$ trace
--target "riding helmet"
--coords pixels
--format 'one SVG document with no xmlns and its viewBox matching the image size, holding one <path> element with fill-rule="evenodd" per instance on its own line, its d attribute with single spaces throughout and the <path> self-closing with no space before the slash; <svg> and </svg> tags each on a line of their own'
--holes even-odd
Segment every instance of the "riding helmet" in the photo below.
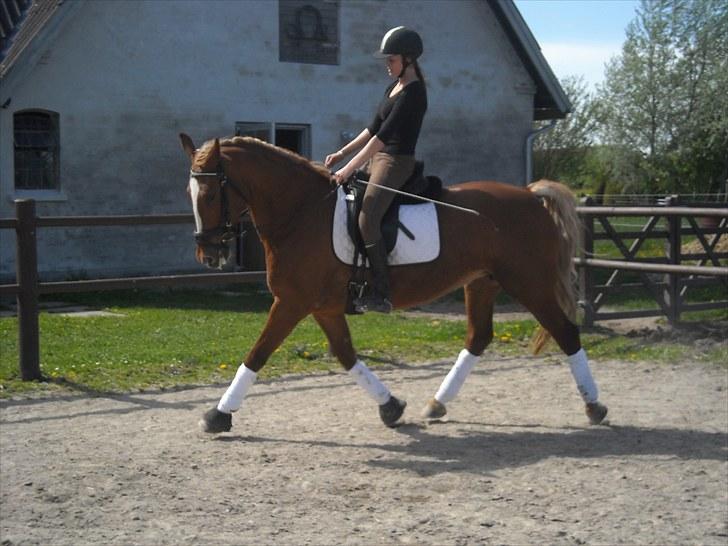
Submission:
<svg viewBox="0 0 728 546">
<path fill-rule="evenodd" d="M 423 52 L 423 43 L 421 38 L 417 32 L 403 26 L 399 26 L 389 30 L 383 37 L 378 54 L 379 56 L 396 55 L 402 55 L 416 60 Z"/>
</svg>

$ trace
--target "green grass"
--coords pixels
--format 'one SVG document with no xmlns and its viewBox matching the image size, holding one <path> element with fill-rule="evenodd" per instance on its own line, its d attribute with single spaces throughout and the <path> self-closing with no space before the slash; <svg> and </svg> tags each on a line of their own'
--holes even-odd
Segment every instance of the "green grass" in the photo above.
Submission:
<svg viewBox="0 0 728 546">
<path fill-rule="evenodd" d="M 247 288 L 233 294 L 207 290 L 133 291 L 66 295 L 52 298 L 117 313 L 124 316 L 79 318 L 43 312 L 39 315 L 41 366 L 46 382 L 22 382 L 18 376 L 17 318 L 0 318 L 0 398 L 27 392 L 77 389 L 94 392 L 118 392 L 228 382 L 263 328 L 271 301 L 270 295 Z M 375 366 L 383 362 L 415 362 L 454 357 L 462 348 L 466 330 L 466 322 L 408 316 L 402 312 L 387 316 L 372 314 L 350 318 L 349 322 L 356 348 L 368 363 Z M 339 363 L 329 354 L 327 340 L 313 319 L 306 318 L 271 357 L 261 373 L 263 379 L 288 374 L 341 370 Z M 636 338 L 627 338 L 595 332 L 585 334 L 584 343 L 593 358 L 612 358 L 669 362 L 684 359 L 718 361 L 721 356 L 714 352 L 694 353 L 690 346 L 677 343 L 645 343 Z M 505 355 L 527 355 L 528 342 L 537 324 L 532 320 L 496 323 L 494 342 L 488 350 Z"/>
</svg>

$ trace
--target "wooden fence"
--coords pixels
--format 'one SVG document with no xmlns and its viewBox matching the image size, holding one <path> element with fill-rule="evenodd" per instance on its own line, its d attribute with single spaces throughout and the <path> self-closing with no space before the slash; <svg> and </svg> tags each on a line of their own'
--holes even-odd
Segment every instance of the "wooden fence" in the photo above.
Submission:
<svg viewBox="0 0 728 546">
<path fill-rule="evenodd" d="M 582 256 L 575 260 L 580 269 L 579 282 L 580 299 L 584 312 L 583 324 L 587 327 L 600 320 L 664 315 L 672 323 L 679 322 L 682 312 L 728 308 L 728 269 L 719 261 L 728 259 L 728 252 L 718 252 L 716 248 L 721 236 L 728 234 L 728 206 L 722 205 L 680 207 L 678 195 L 662 199 L 662 206 L 642 207 L 613 207 L 597 206 L 587 197 L 578 208 L 584 227 Z M 647 292 L 658 306 L 652 309 L 608 311 L 602 310 L 610 295 L 639 287 Z M 721 286 L 723 296 L 714 301 L 689 303 L 687 298 L 692 288 L 712 285 Z M 638 257 L 639 252 L 646 241 L 652 239 L 664 241 L 664 255 L 659 257 Z M 596 241 L 610 241 L 621 255 L 622 259 L 600 259 L 595 252 Z M 644 223 L 639 230 L 634 229 L 620 230 L 614 221 L 622 218 L 640 218 Z M 697 252 L 683 253 L 683 242 L 688 238 L 699 241 L 701 250 Z M 609 274 L 606 282 L 597 285 L 595 272 L 604 268 Z M 626 271 L 637 271 L 638 279 L 620 282 Z"/>
<path fill-rule="evenodd" d="M 586 325 L 609 318 L 646 316 L 665 314 L 672 323 L 678 320 L 682 311 L 718 308 L 728 306 L 728 296 L 721 301 L 692 304 L 684 303 L 688 287 L 714 282 L 728 286 L 728 267 L 721 266 L 719 260 L 728 258 L 728 254 L 714 251 L 720 235 L 727 233 L 728 208 L 660 207 L 597 207 L 586 201 L 577 209 L 585 222 L 584 245 L 585 255 L 575 259 L 580 271 L 580 290 Z M 37 267 L 37 229 L 50 227 L 127 226 L 194 223 L 191 214 L 65 217 L 37 217 L 34 200 L 16 200 L 16 218 L 0 219 L 0 229 L 14 229 L 16 233 L 16 284 L 0 285 L 0 296 L 15 295 L 17 300 L 20 369 L 22 380 L 41 380 L 39 351 L 38 298 L 40 294 L 94 291 L 146 287 L 222 284 L 265 281 L 265 271 L 158 276 L 58 282 L 39 282 Z M 625 270 L 638 270 L 642 285 L 650 291 L 660 307 L 656 310 L 610 312 L 600 311 L 606 295 L 620 289 L 617 283 L 620 272 Z M 636 256 L 643 242 L 650 238 L 665 238 L 667 252 L 665 259 L 645 261 Z M 594 257 L 594 241 L 609 239 L 619 248 L 625 260 L 604 260 Z M 639 232 L 617 231 L 609 217 L 637 216 L 650 218 Z M 681 240 L 685 235 L 695 235 L 701 243 L 705 252 L 695 255 L 682 255 Z M 605 285 L 596 285 L 594 270 L 604 268 L 613 271 Z M 696 217 L 718 218 L 715 228 L 701 228 L 696 222 Z M 667 280 L 661 283 L 650 277 L 654 272 L 664 275 Z M 661 218 L 667 218 L 668 229 L 656 229 Z M 698 265 L 684 265 L 687 260 L 698 260 Z M 595 231 L 596 221 L 603 227 L 602 231 Z M 628 248 L 624 241 L 628 239 L 635 239 Z M 682 227 L 684 218 L 688 222 L 689 228 Z M 709 260 L 713 265 L 705 266 Z"/>
<path fill-rule="evenodd" d="M 16 284 L 0 285 L 0 296 L 15 295 L 17 302 L 20 371 L 22 380 L 36 380 L 42 378 L 39 355 L 38 298 L 40 294 L 96 291 L 146 287 L 158 287 L 223 284 L 251 282 L 264 282 L 266 277 L 265 271 L 177 275 L 146 277 L 117 278 L 59 282 L 39 282 L 37 267 L 37 229 L 49 227 L 118 226 L 194 224 L 194 217 L 189 214 L 107 216 L 65 217 L 37 217 L 34 200 L 16 200 L 16 218 L 0 219 L 0 229 L 16 229 Z"/>
</svg>

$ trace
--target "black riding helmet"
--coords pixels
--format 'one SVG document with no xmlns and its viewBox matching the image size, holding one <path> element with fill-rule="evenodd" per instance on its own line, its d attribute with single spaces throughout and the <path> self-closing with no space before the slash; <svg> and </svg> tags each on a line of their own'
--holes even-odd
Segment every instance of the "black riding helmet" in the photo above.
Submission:
<svg viewBox="0 0 728 546">
<path fill-rule="evenodd" d="M 423 43 L 421 38 L 418 33 L 403 26 L 399 26 L 389 30 L 383 38 L 377 55 L 382 57 L 390 55 L 401 55 L 409 58 L 414 61 L 423 53 Z"/>
</svg>

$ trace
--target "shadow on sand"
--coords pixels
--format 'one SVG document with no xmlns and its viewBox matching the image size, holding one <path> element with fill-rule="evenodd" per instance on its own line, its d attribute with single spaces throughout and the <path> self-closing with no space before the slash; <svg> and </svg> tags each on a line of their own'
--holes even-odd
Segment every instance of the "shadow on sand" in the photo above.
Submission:
<svg viewBox="0 0 728 546">
<path fill-rule="evenodd" d="M 550 430 L 543 427 L 478 423 L 487 430 L 469 431 L 455 437 L 446 431 L 441 434 L 433 431 L 434 427 L 417 424 L 406 424 L 396 428 L 398 432 L 411 440 L 405 444 L 348 443 L 333 441 L 302 440 L 249 436 L 218 436 L 215 441 L 228 442 L 290 444 L 312 447 L 370 449 L 376 451 L 366 464 L 379 469 L 406 470 L 424 477 L 447 472 L 460 472 L 488 474 L 501 469 L 531 465 L 553 457 L 582 459 L 612 457 L 619 458 L 637 456 L 678 458 L 684 460 L 708 460 L 725 461 L 728 456 L 728 433 L 669 428 L 661 429 L 630 426 L 605 426 Z M 451 421 L 440 426 L 445 430 L 459 423 Z M 382 452 L 388 453 L 392 457 L 382 457 Z M 508 428 L 508 433 L 499 429 Z"/>
</svg>

